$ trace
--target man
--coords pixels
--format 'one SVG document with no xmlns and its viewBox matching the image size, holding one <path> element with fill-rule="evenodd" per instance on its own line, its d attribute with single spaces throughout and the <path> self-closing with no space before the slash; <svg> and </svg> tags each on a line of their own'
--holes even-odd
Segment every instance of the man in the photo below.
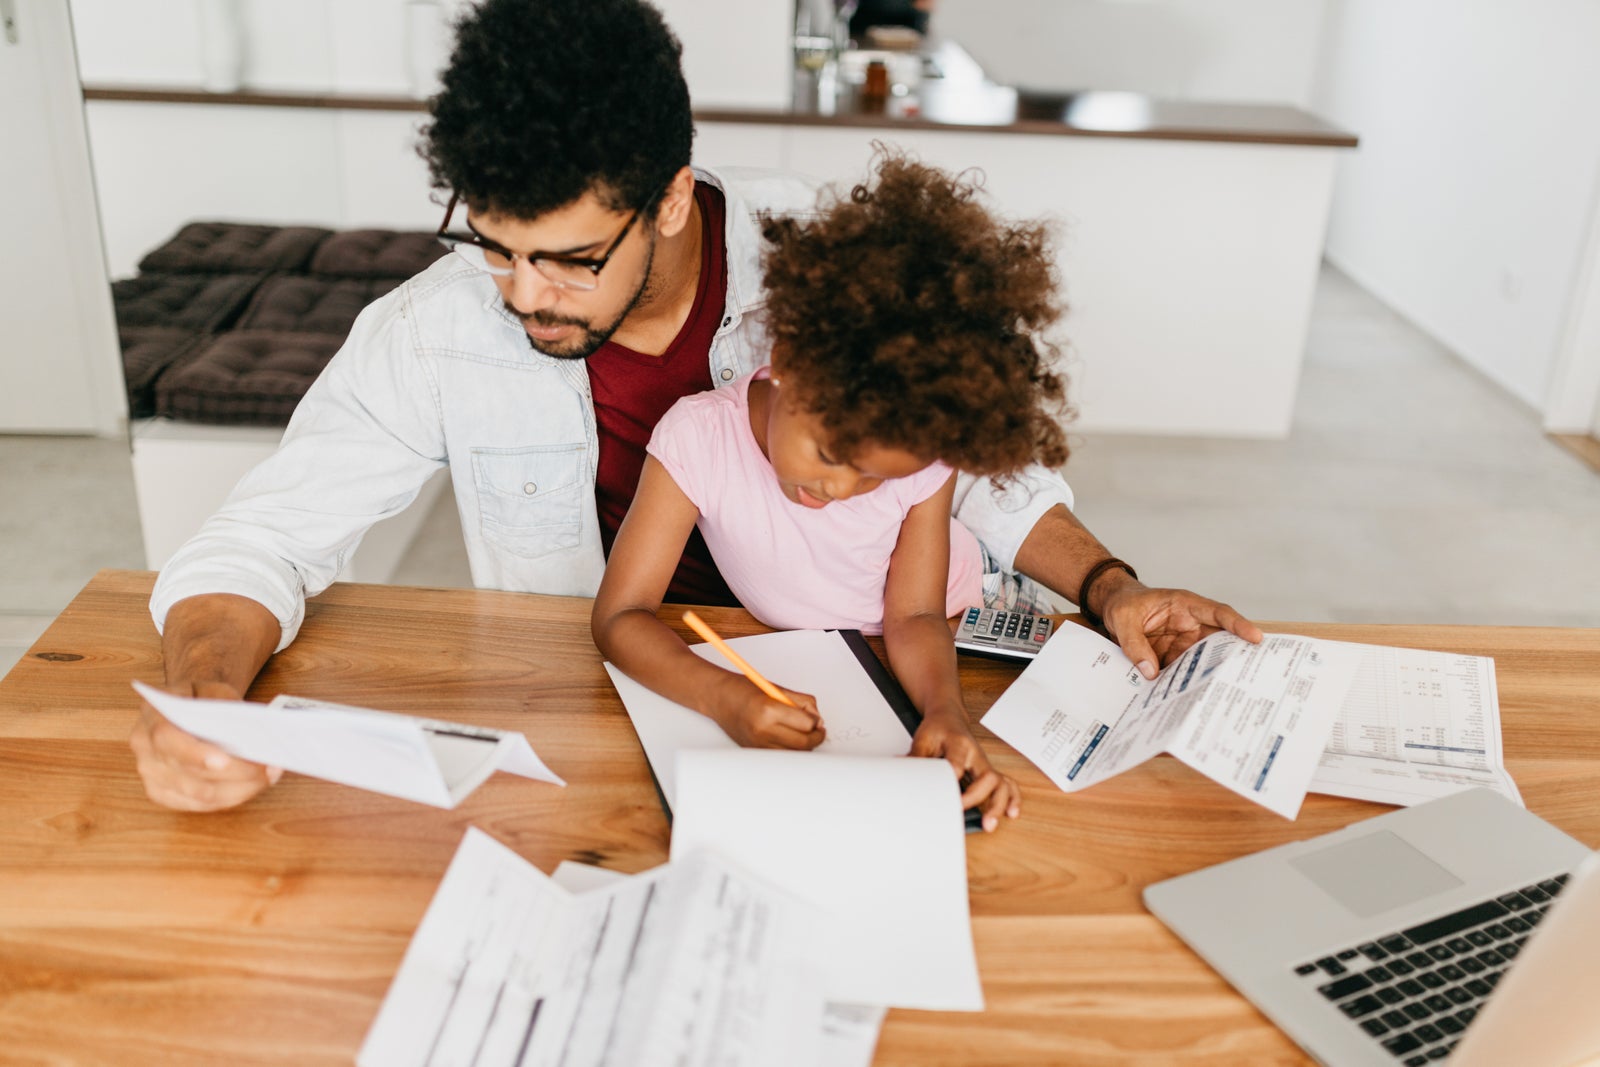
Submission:
<svg viewBox="0 0 1600 1067">
<path fill-rule="evenodd" d="M 370 525 L 405 508 L 436 469 L 450 467 L 475 585 L 585 597 L 597 590 L 606 552 L 632 497 L 653 424 L 681 396 L 732 382 L 768 361 L 761 313 L 759 212 L 805 211 L 816 201 L 811 185 L 782 176 L 739 177 L 689 169 L 692 120 L 676 42 L 655 10 L 639 0 L 484 0 L 464 20 L 422 148 L 437 187 L 452 194 L 440 236 L 457 250 L 363 312 L 346 343 L 300 404 L 277 453 L 243 480 L 220 512 L 167 563 L 152 595 L 152 613 L 162 632 L 167 687 L 181 694 L 238 699 L 270 655 L 294 639 L 307 598 L 327 587 Z M 1258 640 L 1257 630 L 1229 607 L 1184 591 L 1146 589 L 1073 518 L 1067 486 L 1050 471 L 1032 470 L 1004 492 L 969 478 L 959 487 L 956 513 L 1000 566 L 1032 577 L 1092 610 L 1146 674 L 1216 627 Z M 241 804 L 277 779 L 277 770 L 241 761 L 171 725 L 145 703 L 130 741 L 151 799 L 181 810 L 213 810 Z M 670 589 L 671 599 L 712 603 L 732 600 L 698 538 L 688 548 Z"/>
</svg>

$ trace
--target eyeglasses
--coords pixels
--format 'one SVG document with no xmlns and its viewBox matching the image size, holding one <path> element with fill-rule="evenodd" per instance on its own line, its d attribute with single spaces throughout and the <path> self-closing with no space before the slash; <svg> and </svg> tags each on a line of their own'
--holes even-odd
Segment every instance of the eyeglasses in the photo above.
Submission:
<svg viewBox="0 0 1600 1067">
<path fill-rule="evenodd" d="M 598 286 L 598 275 L 615 253 L 645 208 L 636 209 L 622 229 L 600 257 L 594 258 L 537 252 L 526 254 L 513 252 L 475 232 L 449 232 L 449 225 L 460 194 L 453 194 L 435 237 L 440 243 L 479 269 L 498 276 L 512 275 L 516 259 L 526 259 L 545 279 L 558 288 L 593 292 Z"/>
</svg>

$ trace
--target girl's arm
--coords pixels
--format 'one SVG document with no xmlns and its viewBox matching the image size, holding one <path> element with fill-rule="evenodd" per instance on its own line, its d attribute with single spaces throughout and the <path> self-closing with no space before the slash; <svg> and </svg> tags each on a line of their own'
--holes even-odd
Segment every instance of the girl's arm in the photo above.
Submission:
<svg viewBox="0 0 1600 1067">
<path fill-rule="evenodd" d="M 972 735 L 958 677 L 955 648 L 945 612 L 949 569 L 949 522 L 955 479 L 953 474 L 941 490 L 908 511 L 892 556 L 885 591 L 884 638 L 892 671 L 924 718 L 912 744 L 912 755 L 947 758 L 961 777 L 964 808 L 981 807 L 985 831 L 997 828 L 1001 814 L 1015 818 L 1020 812 L 1020 792 L 1014 782 L 995 771 Z"/>
<path fill-rule="evenodd" d="M 770 699 L 745 677 L 711 664 L 695 653 L 656 616 L 699 512 L 656 458 L 647 456 L 635 498 L 614 542 L 591 618 L 592 636 L 603 655 L 632 678 L 671 701 L 696 709 L 714 720 L 741 746 L 812 749 L 825 737 L 813 696 L 784 690 L 799 707 L 789 707 Z"/>
</svg>

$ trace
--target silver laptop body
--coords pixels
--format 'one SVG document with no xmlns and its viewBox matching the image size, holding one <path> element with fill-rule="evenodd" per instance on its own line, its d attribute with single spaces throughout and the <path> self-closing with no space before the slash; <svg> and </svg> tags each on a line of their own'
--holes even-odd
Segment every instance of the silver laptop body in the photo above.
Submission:
<svg viewBox="0 0 1600 1067">
<path fill-rule="evenodd" d="M 1149 909 L 1316 1060 L 1331 1067 L 1391 1067 L 1445 1061 L 1457 1067 L 1563 1067 L 1600 1051 L 1600 865 L 1584 845 L 1490 790 L 1476 789 L 1353 824 L 1340 831 L 1276 848 L 1152 885 L 1143 894 Z"/>
</svg>

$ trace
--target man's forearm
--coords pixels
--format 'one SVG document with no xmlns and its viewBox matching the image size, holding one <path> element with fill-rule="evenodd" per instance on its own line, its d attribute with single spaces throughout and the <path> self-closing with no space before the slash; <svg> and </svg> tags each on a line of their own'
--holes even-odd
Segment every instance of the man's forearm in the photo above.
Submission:
<svg viewBox="0 0 1600 1067">
<path fill-rule="evenodd" d="M 231 594 L 210 594 L 179 600 L 169 611 L 164 624 L 162 646 L 167 685 L 182 689 L 205 682 L 221 682 L 244 694 L 277 645 L 283 630 L 272 612 L 254 600 Z"/>
<path fill-rule="evenodd" d="M 1071 601 L 1076 601 L 1082 581 L 1096 564 L 1113 555 L 1065 506 L 1057 505 L 1042 515 L 1017 550 L 1014 563 L 1015 569 Z M 1125 571 L 1115 570 L 1098 576 L 1091 591 L 1091 599 L 1098 601 L 1116 586 L 1132 580 Z"/>
</svg>

